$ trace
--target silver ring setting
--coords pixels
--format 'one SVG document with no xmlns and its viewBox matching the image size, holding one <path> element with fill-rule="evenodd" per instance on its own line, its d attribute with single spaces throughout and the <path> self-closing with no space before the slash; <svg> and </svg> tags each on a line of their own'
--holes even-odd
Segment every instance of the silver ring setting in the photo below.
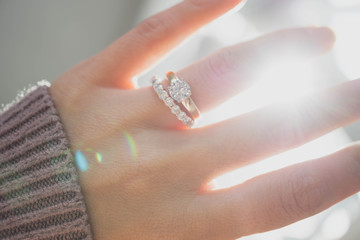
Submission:
<svg viewBox="0 0 360 240">
<path fill-rule="evenodd" d="M 161 83 L 161 79 L 159 77 L 155 76 L 151 79 L 151 83 L 155 91 L 160 99 L 164 102 L 166 106 L 170 108 L 171 112 L 182 122 L 188 127 L 191 128 L 194 124 L 196 122 L 183 111 L 181 109 L 175 102 L 177 99 L 174 101 L 173 97 L 168 94 L 166 90 L 165 91 Z"/>
<path fill-rule="evenodd" d="M 183 105 L 185 109 L 189 112 L 191 116 L 194 120 L 200 117 L 200 112 L 191 97 L 192 93 L 189 85 L 185 80 L 178 77 L 174 72 L 171 71 L 167 73 L 167 79 L 170 83 L 170 85 L 168 88 L 169 93 L 171 97 L 179 103 Z"/>
</svg>

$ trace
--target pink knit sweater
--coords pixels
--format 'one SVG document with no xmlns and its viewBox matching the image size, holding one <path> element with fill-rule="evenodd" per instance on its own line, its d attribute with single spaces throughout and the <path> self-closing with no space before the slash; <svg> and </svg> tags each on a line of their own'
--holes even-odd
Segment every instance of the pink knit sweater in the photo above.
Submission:
<svg viewBox="0 0 360 240">
<path fill-rule="evenodd" d="M 84 200 L 79 184 L 73 156 L 60 119 L 50 96 L 48 88 L 44 86 L 34 91 L 8 110 L 0 115 L 0 239 L 92 239 L 89 223 Z"/>
</svg>

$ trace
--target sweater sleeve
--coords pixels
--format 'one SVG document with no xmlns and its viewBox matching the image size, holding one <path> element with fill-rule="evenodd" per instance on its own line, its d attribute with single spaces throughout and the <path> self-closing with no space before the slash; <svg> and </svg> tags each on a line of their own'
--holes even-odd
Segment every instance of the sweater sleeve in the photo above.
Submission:
<svg viewBox="0 0 360 240">
<path fill-rule="evenodd" d="M 84 200 L 80 187 L 72 153 L 59 116 L 50 95 L 48 87 L 42 86 L 33 91 L 4 113 L 0 115 L 0 239 L 92 239 L 89 223 Z"/>
</svg>

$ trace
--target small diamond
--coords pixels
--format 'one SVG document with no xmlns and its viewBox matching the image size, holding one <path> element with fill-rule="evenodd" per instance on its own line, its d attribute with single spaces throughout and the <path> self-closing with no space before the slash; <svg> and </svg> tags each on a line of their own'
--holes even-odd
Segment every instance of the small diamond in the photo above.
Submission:
<svg viewBox="0 0 360 240">
<path fill-rule="evenodd" d="M 187 117 L 184 122 L 186 125 L 191 127 L 192 126 L 194 122 L 193 121 L 190 117 Z"/>
<path fill-rule="evenodd" d="M 163 90 L 162 90 L 159 95 L 160 99 L 165 100 L 168 96 L 167 92 Z"/>
<path fill-rule="evenodd" d="M 171 112 L 176 115 L 178 115 L 180 112 L 180 107 L 177 105 L 175 105 L 171 107 Z"/>
<path fill-rule="evenodd" d="M 180 121 L 185 121 L 187 117 L 187 115 L 183 112 L 182 112 L 177 116 Z"/>
<path fill-rule="evenodd" d="M 154 77 L 151 78 L 151 83 L 154 84 L 158 84 L 160 82 L 158 78 L 154 76 Z"/>
<path fill-rule="evenodd" d="M 156 90 L 157 89 L 162 88 L 162 85 L 158 83 L 154 83 L 153 86 Z"/>
<path fill-rule="evenodd" d="M 154 90 L 155 88 L 156 93 L 160 94 L 161 92 L 162 90 L 163 92 L 163 88 L 162 85 L 158 84 L 159 85 L 154 85 Z"/>
<path fill-rule="evenodd" d="M 174 104 L 174 102 L 172 98 L 168 97 L 165 99 L 165 104 L 169 107 L 173 106 Z"/>
<path fill-rule="evenodd" d="M 191 96 L 191 92 L 190 87 L 184 80 L 180 79 L 176 79 L 172 80 L 170 85 L 168 89 L 171 97 L 175 100 L 180 103 Z"/>
</svg>

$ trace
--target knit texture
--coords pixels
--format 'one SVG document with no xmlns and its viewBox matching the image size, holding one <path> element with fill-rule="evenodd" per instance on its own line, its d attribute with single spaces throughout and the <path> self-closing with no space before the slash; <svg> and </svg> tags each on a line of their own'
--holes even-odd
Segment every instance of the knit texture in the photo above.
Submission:
<svg viewBox="0 0 360 240">
<path fill-rule="evenodd" d="M 50 95 L 48 87 L 43 86 L 35 90 L 5 112 L 0 115 L 0 239 L 92 239 L 85 204 L 78 181 L 74 160 L 65 132 Z"/>
</svg>

